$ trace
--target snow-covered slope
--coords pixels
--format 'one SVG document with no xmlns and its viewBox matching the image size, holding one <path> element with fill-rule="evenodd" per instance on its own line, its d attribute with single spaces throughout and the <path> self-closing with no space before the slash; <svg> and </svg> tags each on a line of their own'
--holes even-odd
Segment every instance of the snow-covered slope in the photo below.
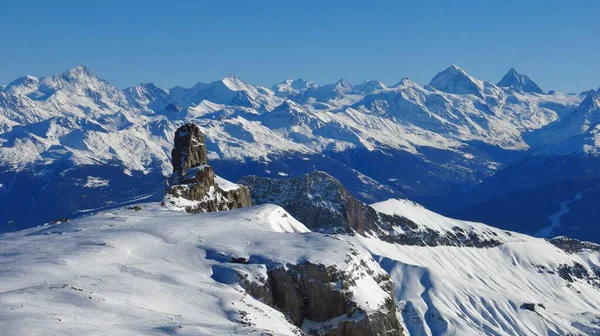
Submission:
<svg viewBox="0 0 600 336">
<path fill-rule="evenodd" d="M 360 321 L 363 312 L 372 317 L 387 304 L 387 290 L 392 287 L 397 316 L 405 328 L 404 335 L 595 335 L 599 333 L 600 291 L 600 249 L 594 244 L 584 245 L 579 249 L 563 250 L 546 241 L 473 223 L 447 219 L 406 200 L 390 200 L 372 206 L 388 216 L 401 216 L 425 228 L 450 231 L 455 227 L 482 232 L 492 232 L 503 240 L 503 244 L 488 248 L 449 246 L 410 246 L 385 242 L 370 235 L 327 235 L 311 232 L 279 206 L 267 205 L 209 214 L 190 214 L 174 212 L 153 203 L 103 212 L 69 222 L 0 235 L 0 334 L 15 335 L 55 334 L 60 335 L 158 335 L 165 334 L 188 335 L 301 335 L 294 323 L 294 310 L 286 316 L 279 311 L 287 307 L 267 290 L 285 268 L 303 276 L 317 276 L 310 283 L 321 296 L 341 290 L 354 304 L 355 314 L 348 324 Z M 306 331 L 340 326 L 345 317 L 314 321 L 335 307 L 320 310 L 333 302 L 327 299 L 307 305 L 312 310 L 312 319 L 305 318 L 299 326 Z M 322 264 L 343 274 L 352 275 L 354 280 L 319 284 L 319 266 L 309 271 L 301 266 Z M 293 287 L 284 287 L 288 296 L 295 296 Z"/>
<path fill-rule="evenodd" d="M 428 248 L 385 243 L 376 239 L 357 236 L 357 240 L 374 255 L 396 283 L 396 299 L 403 308 L 402 315 L 410 335 L 596 335 L 600 333 L 600 253 L 596 245 L 596 250 L 566 251 L 545 240 L 488 227 L 482 224 L 455 220 L 443 217 L 409 201 L 403 200 L 390 200 L 385 202 L 374 204 L 374 208 L 387 214 L 403 216 L 421 225 L 449 229 L 454 226 L 493 231 L 506 242 L 496 247 L 482 249 L 438 246 Z M 533 303 L 534 311 L 527 310 L 527 303 Z"/>
<path fill-rule="evenodd" d="M 385 274 L 365 251 L 339 239 L 311 232 L 279 207 L 269 205 L 212 214 L 192 215 L 165 210 L 155 202 L 114 211 L 106 212 L 71 222 L 36 228 L 0 236 L 0 272 L 0 335 L 232 335 L 301 335 L 300 330 L 272 305 L 278 305 L 277 284 L 272 293 L 268 286 L 274 270 L 312 265 L 323 264 L 331 272 L 351 272 L 339 285 L 324 283 L 319 294 L 326 295 L 328 290 L 343 295 L 355 305 L 349 313 L 355 321 L 366 319 L 387 303 L 389 295 L 375 279 Z M 343 323 L 344 316 L 323 324 L 303 318 L 305 330 L 329 327 Z M 326 316 L 309 309 L 327 309 L 328 302 L 315 302 L 301 316 L 316 314 L 316 318 Z M 402 335 L 398 329 L 389 331 L 389 335 Z M 321 280 L 314 278 L 311 283 L 317 287 Z M 318 275 L 319 265 L 311 273 Z M 342 307 L 330 307 L 333 312 Z"/>
</svg>

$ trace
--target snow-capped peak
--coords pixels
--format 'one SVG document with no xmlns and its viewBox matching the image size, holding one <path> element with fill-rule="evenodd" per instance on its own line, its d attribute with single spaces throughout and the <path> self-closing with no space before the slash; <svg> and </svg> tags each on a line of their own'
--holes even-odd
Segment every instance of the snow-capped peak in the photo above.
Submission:
<svg viewBox="0 0 600 336">
<path fill-rule="evenodd" d="M 403 77 L 399 82 L 391 86 L 391 87 L 395 88 L 400 87 L 406 87 L 415 85 L 416 83 L 409 78 L 407 77 Z"/>
<path fill-rule="evenodd" d="M 236 76 L 232 74 L 231 74 L 221 80 L 222 83 L 231 90 L 234 91 L 243 91 L 248 90 L 248 89 L 250 85 L 242 80 Z"/>
<path fill-rule="evenodd" d="M 284 97 L 290 97 L 299 95 L 305 92 L 309 89 L 316 89 L 319 85 L 312 81 L 307 81 L 301 78 L 294 80 L 288 79 L 273 86 L 272 89 L 277 96 Z"/>
<path fill-rule="evenodd" d="M 32 76 L 28 75 L 17 79 L 8 84 L 2 91 L 3 91 L 9 94 L 19 95 L 23 95 L 25 96 L 29 94 L 34 91 L 36 91 L 39 85 L 39 78 Z"/>
<path fill-rule="evenodd" d="M 365 93 L 370 93 L 376 91 L 381 90 L 386 88 L 386 85 L 379 81 L 375 80 L 368 80 L 364 82 L 355 86 L 355 90 Z"/>
<path fill-rule="evenodd" d="M 587 111 L 594 110 L 600 108 L 600 90 L 596 91 L 594 90 L 590 90 L 590 91 L 584 99 L 580 104 L 577 109 L 577 111 Z"/>
<path fill-rule="evenodd" d="M 497 84 L 497 86 L 502 87 L 508 87 L 519 91 L 528 92 L 539 93 L 543 93 L 543 90 L 534 82 L 530 79 L 527 75 L 518 73 L 513 67 L 507 73 Z"/>
<path fill-rule="evenodd" d="M 484 86 L 482 82 L 474 78 L 462 69 L 455 65 L 451 65 L 449 68 L 439 73 L 430 81 L 429 85 L 441 91 L 450 93 L 461 94 L 474 94 L 480 97 Z"/>
</svg>

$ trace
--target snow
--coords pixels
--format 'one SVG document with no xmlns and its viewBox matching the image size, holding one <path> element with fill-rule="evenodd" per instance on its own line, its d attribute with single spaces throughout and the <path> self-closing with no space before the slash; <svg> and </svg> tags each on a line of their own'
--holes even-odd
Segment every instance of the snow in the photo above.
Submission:
<svg viewBox="0 0 600 336">
<path fill-rule="evenodd" d="M 436 214 L 410 201 L 390 200 L 372 206 L 388 214 L 398 214 L 427 227 L 440 229 L 454 225 L 467 225 L 477 232 L 492 231 L 506 242 L 494 248 L 434 247 L 403 246 L 383 242 L 377 239 L 357 236 L 350 241 L 369 250 L 391 276 L 396 286 L 396 299 L 403 308 L 402 317 L 410 335 L 535 335 L 548 334 L 551 330 L 561 335 L 567 334 L 586 335 L 599 332 L 597 314 L 600 310 L 600 289 L 583 282 L 575 282 L 568 285 L 558 276 L 547 271 L 557 269 L 557 265 L 578 262 L 592 270 L 600 267 L 600 252 L 568 254 L 544 240 L 501 230 L 478 223 L 471 223 L 450 219 Z M 519 308 L 525 302 L 542 303 L 547 309 L 537 307 L 535 313 Z"/>
<path fill-rule="evenodd" d="M 504 231 L 481 224 L 448 219 L 407 200 L 390 200 L 372 205 L 379 211 L 408 218 L 424 228 L 447 229 L 457 225 L 481 234 L 489 233 L 502 238 L 503 244 L 492 248 L 404 246 L 358 235 L 326 235 L 312 232 L 281 208 L 270 204 L 209 214 L 186 214 L 162 208 L 158 203 L 142 203 L 139 211 L 130 208 L 105 211 L 68 222 L 0 235 L 0 335 L 151 335 L 155 334 L 202 335 L 262 334 L 295 335 L 296 330 L 281 313 L 248 295 L 239 283 L 238 273 L 253 281 L 265 281 L 267 269 L 305 262 L 324 263 L 348 271 L 369 269 L 377 276 L 389 274 L 395 285 L 394 299 L 408 335 L 490 335 L 593 334 L 598 332 L 597 317 L 600 307 L 600 289 L 582 281 L 568 283 L 554 273 L 559 265 L 580 263 L 589 270 L 600 267 L 600 252 L 567 253 L 541 239 Z M 350 288 L 353 300 L 367 313 L 381 308 L 387 296 L 371 276 L 359 276 Z M 303 329 L 322 328 L 340 321 L 333 319 L 327 322 L 304 321 Z M 545 305 L 533 312 L 519 308 L 525 302 Z M 249 264 L 230 263 L 232 257 L 249 259 Z M 351 318 L 358 320 L 365 317 L 358 313 Z"/>
<path fill-rule="evenodd" d="M 88 176 L 85 184 L 84 187 L 89 188 L 93 188 L 104 187 L 109 186 L 110 182 L 110 181 L 103 179 L 99 177 Z"/>
<path fill-rule="evenodd" d="M 223 178 L 219 176 L 215 175 L 215 182 L 218 186 L 220 188 L 224 191 L 228 191 L 238 189 L 240 188 L 240 186 Z"/>
<path fill-rule="evenodd" d="M 371 81 L 355 86 L 343 80 L 323 86 L 307 81 L 287 81 L 276 88 L 300 90 L 299 94 L 277 96 L 279 91 L 249 84 L 232 75 L 209 84 L 200 83 L 190 88 L 162 89 L 151 83 L 144 83 L 121 91 L 80 66 L 58 75 L 36 79 L 32 77 L 16 80 L 0 92 L 0 138 L 20 140 L 3 142 L 0 146 L 0 162 L 15 168 L 32 163 L 49 164 L 63 158 L 77 164 L 90 164 L 94 162 L 121 162 L 133 171 L 140 170 L 150 162 L 161 162 L 165 173 L 170 171 L 169 155 L 173 131 L 183 121 L 192 121 L 200 125 L 208 140 L 210 157 L 239 160 L 266 158 L 270 155 L 287 153 L 312 154 L 359 147 L 371 150 L 392 148 L 419 155 L 423 146 L 471 155 L 463 150 L 467 141 L 479 141 L 502 148 L 524 150 L 529 147 L 522 137 L 523 132 L 538 129 L 552 122 L 581 101 L 582 97 L 562 94 L 541 95 L 501 88 L 474 79 L 456 65 L 447 70 L 449 76 L 466 79 L 478 86 L 476 94 L 444 92 L 404 79 L 395 86 L 389 87 L 377 81 Z M 60 121 L 60 127 L 40 133 L 34 130 L 51 119 Z M 292 111 L 273 113 L 279 108 L 292 105 Z M 178 106 L 176 110 L 164 110 L 169 103 Z M 291 117 L 295 124 L 291 125 L 281 117 Z M 30 98 L 32 90 L 36 91 L 36 99 Z"/>
<path fill-rule="evenodd" d="M 207 335 L 258 334 L 294 335 L 295 328 L 287 322 L 282 314 L 247 295 L 239 285 L 226 281 L 237 268 L 256 277 L 264 274 L 266 265 L 282 265 L 307 261 L 326 261 L 343 269 L 360 260 L 346 261 L 352 249 L 349 244 L 334 238 L 312 233 L 277 206 L 267 205 L 225 212 L 198 215 L 182 214 L 163 209 L 156 203 L 141 204 L 142 210 L 115 210 L 61 224 L 36 228 L 0 236 L 0 272 L 0 335 L 145 335 L 156 334 Z M 217 260 L 221 256 L 247 256 L 258 261 L 244 266 Z M 241 323 L 246 318 L 251 324 Z"/>
<path fill-rule="evenodd" d="M 389 199 L 389 200 L 372 204 L 371 207 L 384 214 L 401 216 L 406 218 L 418 225 L 421 229 L 428 228 L 443 233 L 453 231 L 457 226 L 469 233 L 476 233 L 478 236 L 496 240 L 500 239 L 503 241 L 515 241 L 528 236 L 516 233 L 510 233 L 494 228 L 488 226 L 481 223 L 452 219 L 441 215 L 427 209 L 415 202 L 404 199 Z"/>
</svg>

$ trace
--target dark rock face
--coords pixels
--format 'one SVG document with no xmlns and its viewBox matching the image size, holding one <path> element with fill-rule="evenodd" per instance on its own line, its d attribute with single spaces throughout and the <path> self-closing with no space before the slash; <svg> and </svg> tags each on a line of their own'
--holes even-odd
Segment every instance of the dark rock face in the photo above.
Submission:
<svg viewBox="0 0 600 336">
<path fill-rule="evenodd" d="M 344 233 L 373 234 L 385 241 L 405 245 L 428 246 L 453 246 L 492 247 L 502 244 L 502 240 L 486 237 L 482 237 L 472 232 L 468 232 L 457 226 L 450 231 L 444 232 L 435 231 L 429 228 L 423 228 L 405 217 L 383 214 L 355 198 L 345 189 L 341 183 L 326 173 L 318 171 L 284 180 L 251 176 L 244 177 L 238 182 L 250 188 L 252 199 L 255 204 L 271 203 L 279 205 L 313 231 L 327 233 Z M 393 230 L 398 227 L 403 230 Z"/>
<path fill-rule="evenodd" d="M 236 186 L 215 176 L 213 169 L 209 166 L 204 136 L 197 125 L 189 123 L 178 128 L 175 134 L 175 146 L 172 152 L 173 173 L 170 186 L 167 190 L 166 202 L 173 206 L 181 206 L 189 213 L 211 212 L 227 210 L 251 206 L 250 192 L 245 186 Z"/>
<path fill-rule="evenodd" d="M 534 313 L 536 309 L 536 305 L 533 303 L 523 303 L 520 307 L 520 308 L 525 310 L 534 311 Z"/>
<path fill-rule="evenodd" d="M 574 262 L 573 265 L 564 264 L 560 264 L 558 267 L 557 272 L 560 277 L 566 281 L 570 283 L 577 281 L 583 281 L 588 283 L 588 284 L 597 288 L 600 288 L 600 269 L 589 270 L 583 265 L 577 262 Z"/>
<path fill-rule="evenodd" d="M 188 123 L 178 128 L 175 134 L 174 143 L 174 147 L 172 151 L 172 163 L 174 176 L 183 177 L 183 175 L 188 169 L 204 165 L 208 163 L 205 138 L 198 126 L 192 123 Z"/>
<path fill-rule="evenodd" d="M 352 292 L 349 288 L 355 285 L 358 278 L 364 276 L 373 276 L 367 266 L 363 264 L 346 271 L 340 271 L 336 267 L 306 262 L 297 265 L 289 265 L 285 268 L 274 268 L 267 271 L 268 279 L 262 286 L 245 281 L 240 282 L 248 292 L 262 301 L 275 307 L 286 315 L 293 324 L 300 327 L 305 320 L 325 323 L 317 329 L 304 330 L 311 335 L 346 336 L 386 335 L 398 336 L 403 335 L 403 329 L 396 317 L 396 311 L 392 297 L 394 289 L 393 283 L 387 275 L 374 277 L 379 286 L 390 295 L 381 308 L 375 311 L 365 312 L 353 300 Z M 340 320 L 332 325 L 326 323 L 334 318 Z"/>
<path fill-rule="evenodd" d="M 600 245 L 590 242 L 582 241 L 575 239 L 563 236 L 558 236 L 560 237 L 555 237 L 549 240 L 550 243 L 568 253 L 577 253 L 582 252 L 586 250 L 591 251 L 600 251 Z"/>
</svg>

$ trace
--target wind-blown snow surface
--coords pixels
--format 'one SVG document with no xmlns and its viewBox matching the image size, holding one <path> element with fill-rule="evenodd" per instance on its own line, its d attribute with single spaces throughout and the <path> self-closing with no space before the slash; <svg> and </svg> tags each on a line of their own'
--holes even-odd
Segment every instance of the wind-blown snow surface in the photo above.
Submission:
<svg viewBox="0 0 600 336">
<path fill-rule="evenodd" d="M 259 334 L 293 335 L 297 330 L 277 311 L 246 294 L 238 284 L 234 271 L 245 273 L 252 279 L 264 276 L 269 265 L 310 261 L 336 265 L 342 269 L 361 259 L 370 260 L 369 251 L 396 283 L 395 299 L 409 335 L 592 335 L 600 333 L 600 290 L 583 281 L 567 282 L 552 272 L 562 264 L 571 265 L 576 261 L 587 268 L 600 266 L 600 257 L 597 252 L 566 253 L 543 240 L 491 228 L 484 225 L 447 219 L 408 201 L 392 200 L 374 205 L 379 211 L 404 216 L 420 225 L 449 229 L 453 226 L 472 227 L 479 231 L 495 231 L 505 244 L 492 248 L 401 246 L 362 236 L 326 235 L 311 232 L 279 207 L 267 205 L 210 214 L 192 215 L 167 210 L 154 203 L 140 204 L 141 210 L 115 210 L 60 224 L 0 235 L 0 335 L 206 335 Z M 368 310 L 376 295 L 359 281 L 353 297 Z M 250 264 L 228 263 L 230 257 L 249 257 Z M 545 309 L 537 305 L 535 312 L 519 308 L 524 303 L 544 304 Z M 348 261 L 351 250 L 357 250 L 359 255 Z"/>
<path fill-rule="evenodd" d="M 153 193 L 161 189 L 150 186 L 135 187 L 127 181 L 133 176 L 159 177 L 170 173 L 169 155 L 172 145 L 172 135 L 177 126 L 187 121 L 196 122 L 206 135 L 210 161 L 224 177 L 235 180 L 241 177 L 241 172 L 263 176 L 294 175 L 318 169 L 331 172 L 363 200 L 378 200 L 401 195 L 413 197 L 439 196 L 449 190 L 461 190 L 478 183 L 512 158 L 528 148 L 522 133 L 542 127 L 573 110 L 584 97 L 559 93 L 541 94 L 500 87 L 473 78 L 454 65 L 438 75 L 431 85 L 422 85 L 405 78 L 392 86 L 372 80 L 355 86 L 343 80 L 322 86 L 306 80 L 286 81 L 271 89 L 247 83 L 232 75 L 211 83 L 199 83 L 190 88 L 177 87 L 166 90 L 147 82 L 122 90 L 99 78 L 81 65 L 64 73 L 44 78 L 29 76 L 15 80 L 0 91 L 0 183 L 6 187 L 0 191 L 0 202 L 29 205 L 27 210 L 0 217 L 0 222 L 14 220 L 18 225 L 61 217 L 81 208 L 83 197 L 95 207 L 107 206 L 110 201 L 124 201 L 137 195 Z M 108 185 L 85 189 L 87 175 L 108 181 Z M 386 163 L 376 167 L 366 163 L 377 160 Z M 126 185 L 131 195 L 118 188 Z M 47 214 L 46 218 L 32 217 L 40 213 Z M 96 171 L 109 166 L 101 175 Z M 68 185 L 71 191 L 67 194 L 63 190 Z"/>
</svg>

